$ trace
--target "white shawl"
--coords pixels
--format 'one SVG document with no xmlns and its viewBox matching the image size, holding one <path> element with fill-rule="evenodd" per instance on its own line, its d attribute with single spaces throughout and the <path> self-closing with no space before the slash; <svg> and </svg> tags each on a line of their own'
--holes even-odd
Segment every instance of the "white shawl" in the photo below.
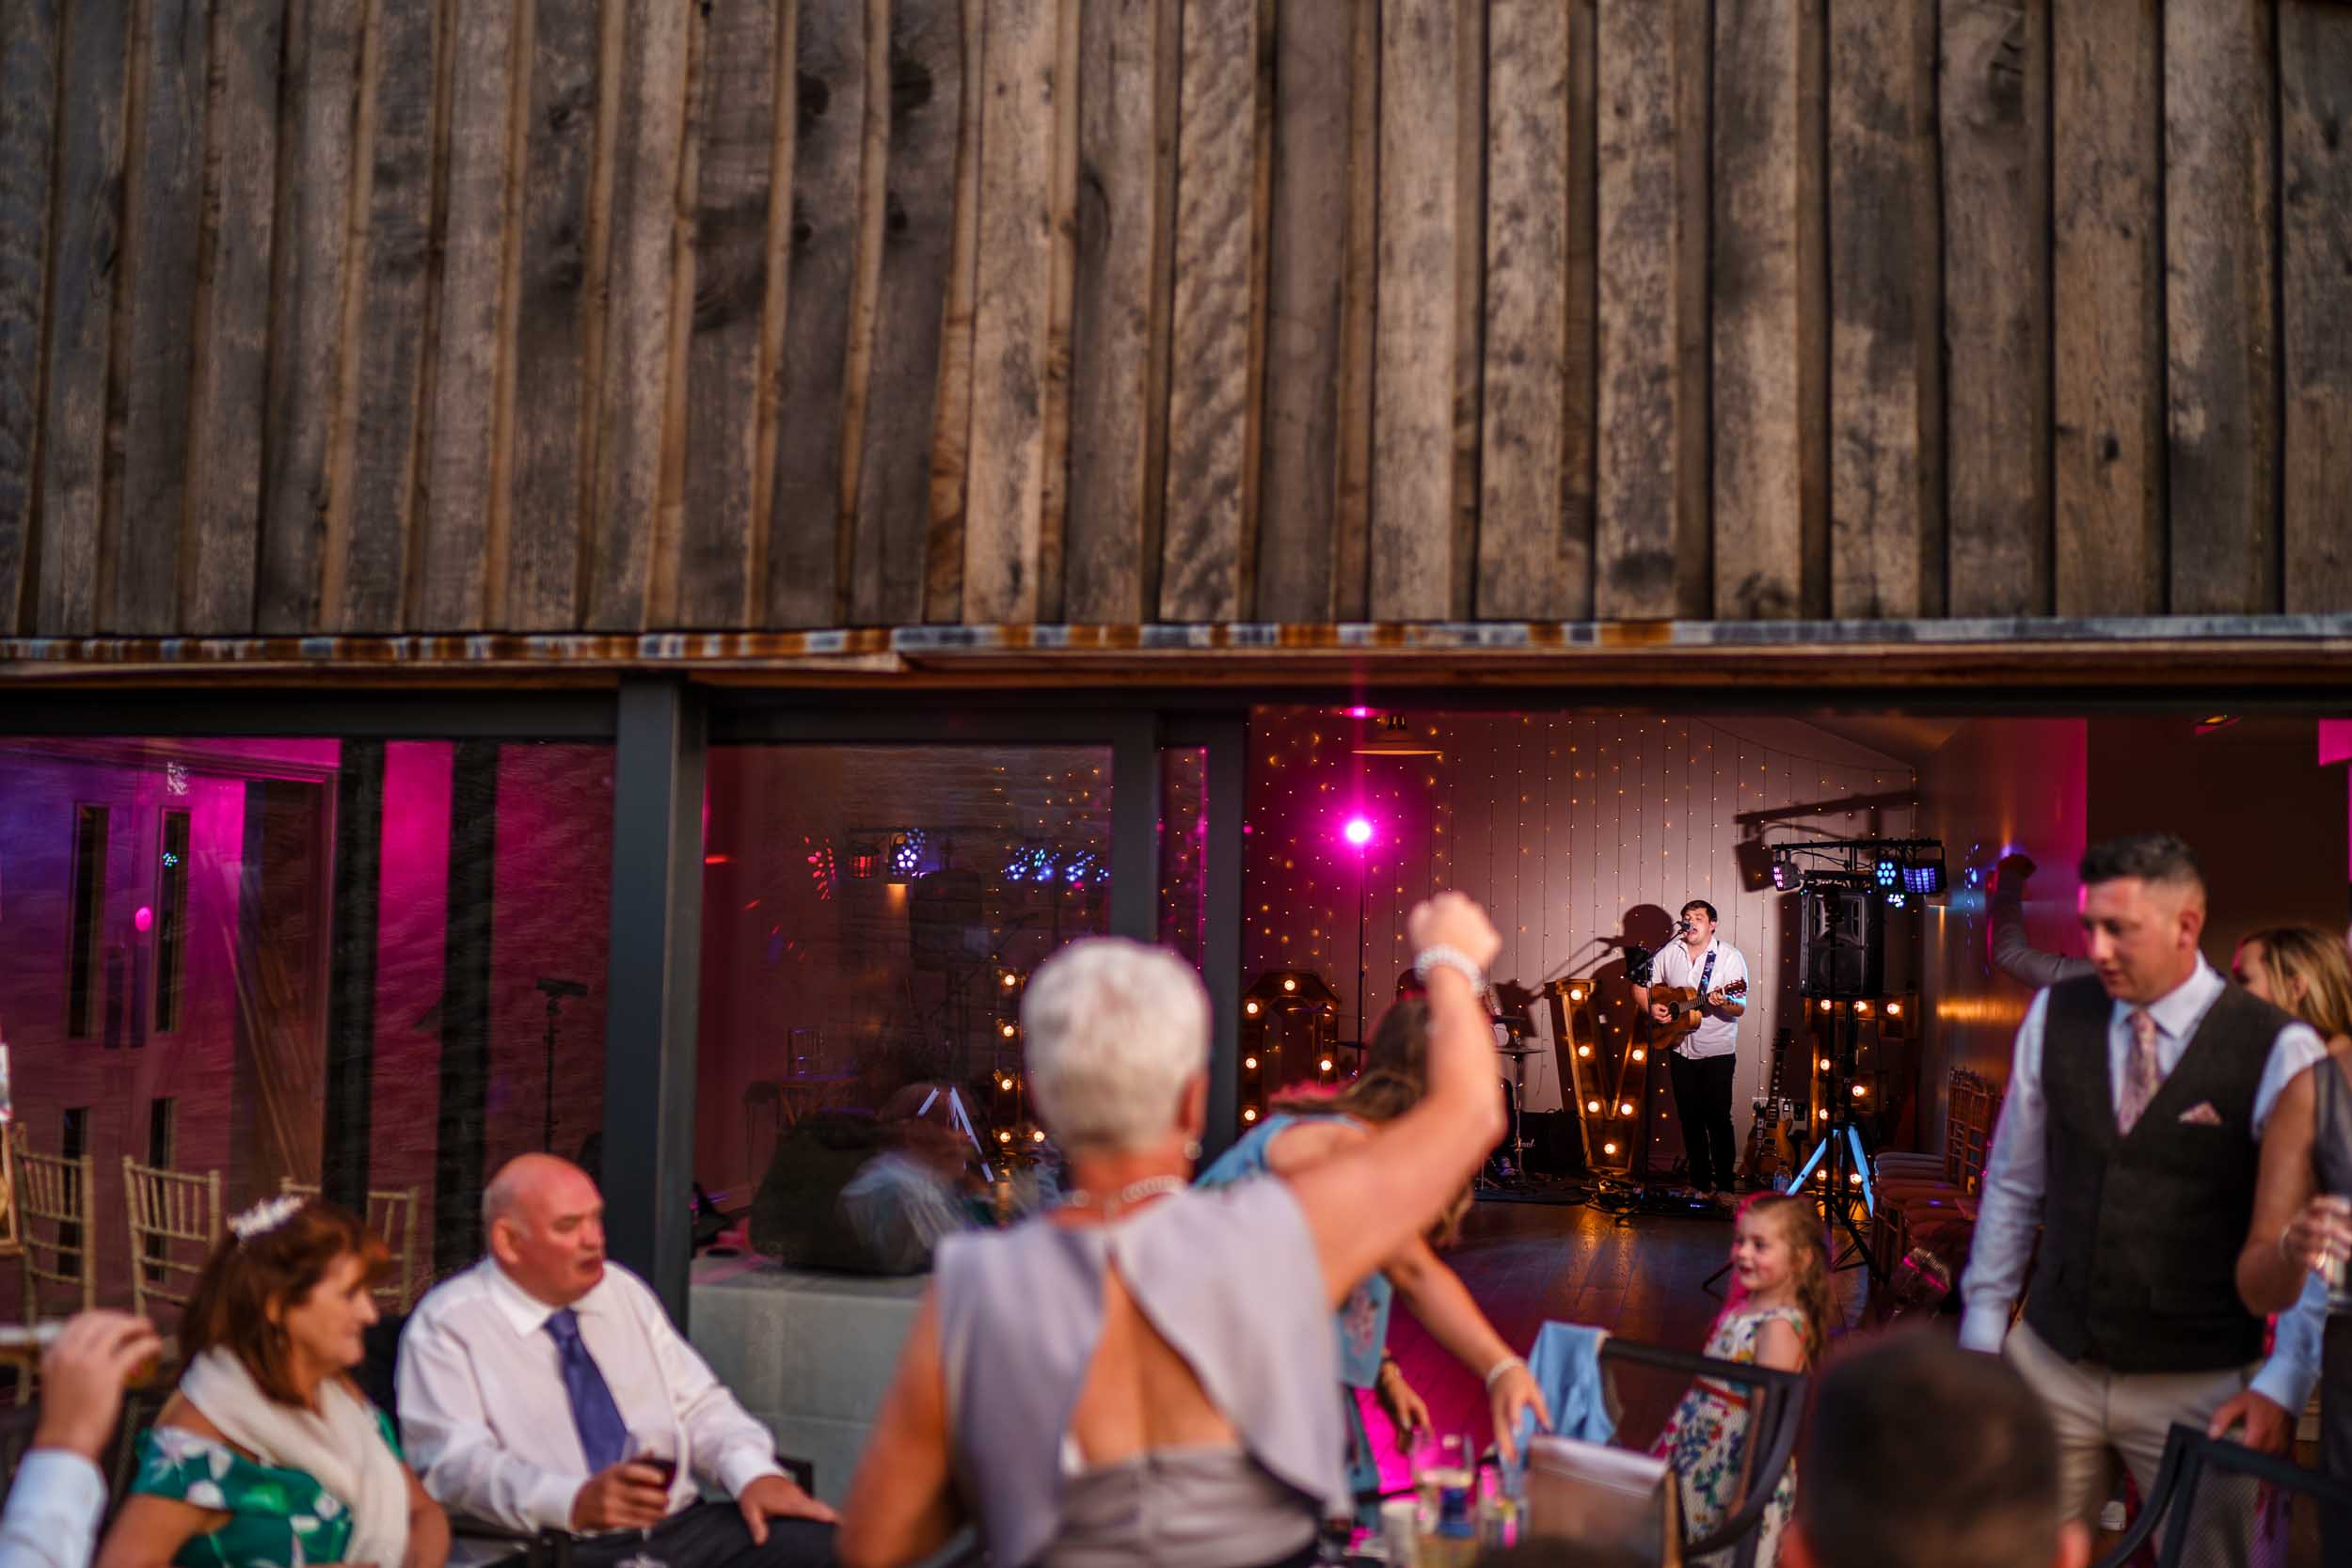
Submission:
<svg viewBox="0 0 2352 1568">
<path fill-rule="evenodd" d="M 197 1358 L 184 1371 L 178 1389 L 233 1444 L 270 1466 L 303 1472 L 351 1511 L 353 1532 L 342 1560 L 383 1568 L 402 1568 L 406 1557 L 409 1501 L 406 1467 L 382 1436 L 373 1406 L 332 1379 L 320 1386 L 320 1412 L 282 1404 L 265 1396 L 235 1355 L 216 1346 Z"/>
</svg>

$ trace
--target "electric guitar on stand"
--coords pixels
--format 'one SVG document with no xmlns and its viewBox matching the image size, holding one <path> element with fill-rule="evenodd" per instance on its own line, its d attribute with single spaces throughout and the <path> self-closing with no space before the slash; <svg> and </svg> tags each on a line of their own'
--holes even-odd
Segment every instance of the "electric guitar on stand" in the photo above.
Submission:
<svg viewBox="0 0 2352 1568">
<path fill-rule="evenodd" d="M 1760 1188 L 1768 1184 L 1777 1186 L 1793 1171 L 1798 1156 L 1788 1130 L 1798 1112 L 1788 1092 L 1790 1059 L 1795 1048 L 1792 1031 L 1785 1027 L 1777 1032 L 1774 1042 L 1770 1083 L 1767 1094 L 1752 1102 L 1754 1113 L 1745 1163 L 1751 1184 Z"/>
<path fill-rule="evenodd" d="M 1672 1008 L 1674 1015 L 1669 1022 L 1651 1019 L 1651 1037 L 1654 1044 L 1662 1048 L 1670 1045 L 1699 1027 L 1702 1010 L 1708 1006 L 1707 994 L 1690 987 L 1653 987 L 1648 993 L 1649 1006 Z M 1744 997 L 1749 982 L 1743 977 L 1719 989 L 1727 1001 Z"/>
</svg>

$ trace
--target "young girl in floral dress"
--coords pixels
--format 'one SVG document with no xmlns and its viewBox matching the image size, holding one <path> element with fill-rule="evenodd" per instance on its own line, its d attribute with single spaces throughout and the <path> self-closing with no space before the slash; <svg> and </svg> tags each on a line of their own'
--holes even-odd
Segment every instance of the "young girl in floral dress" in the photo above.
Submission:
<svg viewBox="0 0 2352 1568">
<path fill-rule="evenodd" d="M 1831 1311 L 1826 1242 L 1812 1203 L 1782 1193 L 1750 1196 L 1737 1213 L 1731 1258 L 1735 1285 L 1707 1340 L 1705 1354 L 1712 1358 L 1802 1372 L 1819 1362 Z M 1695 1539 L 1714 1530 L 1740 1505 L 1750 1420 L 1745 1393 L 1702 1379 L 1691 1388 L 1669 1420 L 1651 1452 L 1667 1461 L 1678 1478 L 1685 1538 Z M 1759 1528 L 1756 1568 L 1772 1568 L 1781 1533 L 1793 1509 L 1796 1480 L 1792 1462 L 1774 1489 Z M 1729 1562 L 1728 1550 L 1702 1562 Z"/>
</svg>

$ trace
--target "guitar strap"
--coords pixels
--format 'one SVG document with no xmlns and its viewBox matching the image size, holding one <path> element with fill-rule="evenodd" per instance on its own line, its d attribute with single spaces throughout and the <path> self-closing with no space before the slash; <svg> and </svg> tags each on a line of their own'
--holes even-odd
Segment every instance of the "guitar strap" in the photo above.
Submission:
<svg viewBox="0 0 2352 1568">
<path fill-rule="evenodd" d="M 1710 945 L 1697 981 L 1696 989 L 1702 1000 L 1709 993 L 1709 982 L 1720 950 Z"/>
</svg>

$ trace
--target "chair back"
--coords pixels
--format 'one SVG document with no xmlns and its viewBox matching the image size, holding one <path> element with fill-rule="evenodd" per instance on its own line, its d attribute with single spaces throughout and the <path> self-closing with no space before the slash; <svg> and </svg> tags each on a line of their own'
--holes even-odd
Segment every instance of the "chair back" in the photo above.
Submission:
<svg viewBox="0 0 2352 1568">
<path fill-rule="evenodd" d="M 2279 1541 L 2278 1560 L 2352 1562 L 2352 1487 L 2319 1472 L 2227 1439 L 2209 1439 L 2201 1429 L 2176 1423 L 2169 1431 L 2154 1481 L 2134 1523 L 2095 1563 L 2093 1568 L 2124 1568 L 2159 1531 L 2163 1535 L 2157 1568 L 2184 1568 L 2209 1560 L 2222 1533 L 2244 1533 L 2249 1502 L 2258 1487 L 2273 1495 L 2274 1506 L 2263 1509 L 2258 1528 L 2294 1538 Z M 2197 1509 L 2199 1499 L 2225 1487 L 2237 1494 L 2227 1500 L 2215 1499 L 2201 1521 Z M 2319 1549 L 2315 1557 L 2297 1549 L 2307 1536 L 2316 1536 Z"/>
<path fill-rule="evenodd" d="M 1601 1365 L 1633 1364 L 1672 1372 L 1727 1389 L 1751 1414 L 1741 1458 L 1742 1486 L 1740 1504 L 1710 1531 L 1682 1543 L 1680 1561 L 1697 1562 L 1725 1551 L 1728 1568 L 1754 1568 L 1764 1513 L 1792 1459 L 1805 1405 L 1808 1377 L 1751 1363 L 1733 1362 L 1612 1336 L 1598 1351 Z"/>
<path fill-rule="evenodd" d="M 35 1153 L 28 1147 L 23 1123 L 9 1128 L 17 1171 L 12 1196 L 23 1255 L 24 1322 L 38 1322 L 51 1303 L 64 1298 L 67 1311 L 87 1311 L 96 1305 L 96 1238 L 94 1234 L 91 1160 L 87 1155 L 69 1158 Z"/>
<path fill-rule="evenodd" d="M 418 1293 L 420 1264 L 416 1241 L 420 1188 L 413 1186 L 402 1189 L 368 1191 L 363 1220 L 368 1229 L 385 1242 L 393 1264 L 392 1277 L 372 1292 L 381 1306 L 403 1315 L 412 1307 Z M 289 1178 L 281 1180 L 280 1192 L 309 1199 L 322 1197 L 323 1190 L 319 1183 L 300 1182 Z"/>
<path fill-rule="evenodd" d="M 222 1233 L 219 1172 L 192 1175 L 144 1165 L 125 1155 L 123 1162 L 130 1235 L 134 1312 L 150 1316 L 152 1303 L 184 1308 L 196 1280 Z"/>
</svg>

